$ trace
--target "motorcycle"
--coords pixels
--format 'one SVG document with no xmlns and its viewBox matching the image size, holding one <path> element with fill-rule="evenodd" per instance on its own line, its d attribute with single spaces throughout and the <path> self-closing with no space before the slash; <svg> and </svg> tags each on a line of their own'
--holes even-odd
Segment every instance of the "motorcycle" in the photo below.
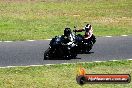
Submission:
<svg viewBox="0 0 132 88">
<path fill-rule="evenodd" d="M 76 58 L 77 54 L 75 52 L 75 48 L 72 44 L 68 44 L 69 42 L 68 38 L 63 35 L 61 36 L 56 36 L 53 38 L 52 39 L 50 42 L 49 46 L 50 44 L 50 47 L 45 51 L 44 55 L 44 59 L 47 60 L 58 59 L 56 60 L 60 59 L 58 60 L 64 59 L 68 60 L 72 58 Z"/>
<path fill-rule="evenodd" d="M 72 31 L 75 32 L 75 42 L 77 46 L 76 48 L 76 52 L 79 54 L 85 54 L 89 53 L 89 52 L 92 48 L 96 41 L 96 37 L 92 34 L 92 36 L 88 39 L 83 38 L 86 37 L 80 34 L 76 34 L 76 26 L 75 28 L 74 26 L 75 30 Z"/>
</svg>

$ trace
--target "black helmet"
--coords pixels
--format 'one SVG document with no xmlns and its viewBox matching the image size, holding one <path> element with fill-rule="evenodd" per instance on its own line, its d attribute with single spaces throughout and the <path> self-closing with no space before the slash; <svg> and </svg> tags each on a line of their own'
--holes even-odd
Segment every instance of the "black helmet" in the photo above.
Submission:
<svg viewBox="0 0 132 88">
<path fill-rule="evenodd" d="M 85 27 L 85 31 L 87 32 L 91 29 L 91 25 L 89 24 L 88 23 Z"/>
<path fill-rule="evenodd" d="M 69 28 L 65 28 L 64 32 L 64 36 L 69 36 L 71 32 L 71 29 Z"/>
</svg>

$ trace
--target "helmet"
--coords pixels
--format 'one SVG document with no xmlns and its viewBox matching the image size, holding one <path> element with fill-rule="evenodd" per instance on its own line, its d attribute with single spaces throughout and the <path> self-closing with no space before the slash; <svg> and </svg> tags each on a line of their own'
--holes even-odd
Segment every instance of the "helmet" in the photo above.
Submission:
<svg viewBox="0 0 132 88">
<path fill-rule="evenodd" d="M 69 28 L 65 28 L 64 32 L 64 36 L 68 36 L 67 37 L 70 35 L 71 31 L 71 29 Z"/>
<path fill-rule="evenodd" d="M 91 30 L 91 25 L 89 24 L 88 23 L 85 27 L 85 31 L 88 32 L 89 32 L 90 28 Z"/>
</svg>

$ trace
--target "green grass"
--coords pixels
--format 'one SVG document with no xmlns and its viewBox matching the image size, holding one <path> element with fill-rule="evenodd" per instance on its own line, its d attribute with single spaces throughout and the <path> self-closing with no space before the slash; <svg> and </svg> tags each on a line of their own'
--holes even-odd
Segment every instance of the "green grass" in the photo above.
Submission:
<svg viewBox="0 0 132 88">
<path fill-rule="evenodd" d="M 67 26 L 72 28 L 73 30 L 73 26 L 77 24 L 78 28 L 82 28 L 86 23 L 89 23 L 93 25 L 95 35 L 98 36 L 112 35 L 117 36 L 125 34 L 131 35 L 132 33 L 132 0 L 22 0 L 16 1 L 18 0 L 1 0 L 0 3 L 0 41 L 9 40 L 22 40 L 33 39 L 37 40 L 51 38 L 55 36 L 55 35 L 59 35 L 63 34 L 63 29 Z"/>
<path fill-rule="evenodd" d="M 81 86 L 76 83 L 77 67 L 80 65 L 85 68 L 87 73 L 90 74 L 130 74 L 132 77 L 132 61 L 123 60 L 121 61 L 117 61 L 113 62 L 111 61 L 96 63 L 98 62 L 86 63 L 82 63 L 63 65 L 58 64 L 58 65 L 45 66 L 35 67 L 23 67 L 5 68 L 0 68 L 0 88 L 131 88 L 132 84 L 132 82 L 131 82 L 128 84 L 86 84 L 82 86 Z"/>
</svg>

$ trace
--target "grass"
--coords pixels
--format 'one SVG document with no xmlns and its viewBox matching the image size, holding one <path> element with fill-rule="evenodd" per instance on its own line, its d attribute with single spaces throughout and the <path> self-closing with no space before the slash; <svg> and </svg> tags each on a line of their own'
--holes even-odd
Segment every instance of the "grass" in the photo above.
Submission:
<svg viewBox="0 0 132 88">
<path fill-rule="evenodd" d="M 59 35 L 63 34 L 63 29 L 67 26 L 72 28 L 73 30 L 73 26 L 77 24 L 78 28 L 82 28 L 86 23 L 89 23 L 93 25 L 95 35 L 98 36 L 112 35 L 116 36 L 126 34 L 131 35 L 132 33 L 132 10 L 131 12 L 132 6 L 132 0 L 18 0 L 1 0 L 0 3 L 0 41 L 11 40 L 22 40 L 33 39 L 38 40 L 50 38 L 54 37 L 55 35 Z"/>
<path fill-rule="evenodd" d="M 75 64 L 61 65 L 62 64 L 48 66 L 32 67 L 23 67 L 5 68 L 0 68 L 0 87 L 3 88 L 131 88 L 132 84 L 132 82 L 128 84 L 86 84 L 82 86 L 81 86 L 76 83 L 77 67 L 80 65 L 85 68 L 88 74 L 128 74 L 132 75 L 132 61 L 123 60 L 121 61 L 117 61 L 111 62 L 113 61 L 102 62 L 96 63 L 98 62 L 86 63 L 79 63 Z"/>
</svg>

